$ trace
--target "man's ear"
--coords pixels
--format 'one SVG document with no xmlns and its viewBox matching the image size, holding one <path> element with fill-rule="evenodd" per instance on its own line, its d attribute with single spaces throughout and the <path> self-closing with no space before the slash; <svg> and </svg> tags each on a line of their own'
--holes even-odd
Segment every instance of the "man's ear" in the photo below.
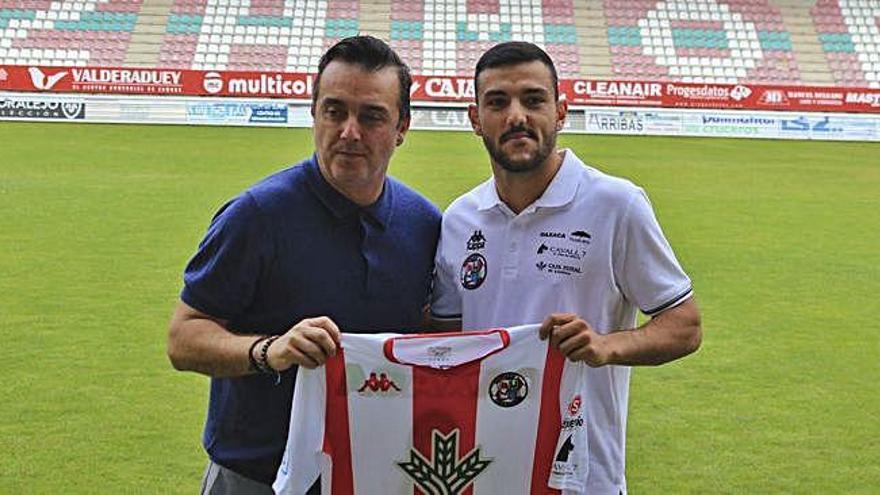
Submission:
<svg viewBox="0 0 880 495">
<path fill-rule="evenodd" d="M 475 134 L 482 137 L 482 128 L 480 123 L 479 118 L 478 108 L 476 104 L 470 104 L 468 107 L 468 116 L 473 129 Z"/>
<path fill-rule="evenodd" d="M 565 127 L 565 123 L 567 116 L 567 107 L 568 109 L 567 101 L 563 95 L 556 103 L 556 109 L 557 113 L 556 118 L 556 130 L 561 131 Z"/>
<path fill-rule="evenodd" d="M 411 114 L 402 119 L 398 127 L 396 141 L 396 146 L 401 146 L 404 142 L 406 133 L 408 132 L 411 122 Z"/>
</svg>

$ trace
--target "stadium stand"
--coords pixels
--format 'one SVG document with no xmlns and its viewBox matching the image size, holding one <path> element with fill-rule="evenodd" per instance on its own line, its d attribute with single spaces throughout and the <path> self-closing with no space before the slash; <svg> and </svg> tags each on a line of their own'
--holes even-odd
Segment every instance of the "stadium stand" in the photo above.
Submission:
<svg viewBox="0 0 880 495">
<path fill-rule="evenodd" d="M 219 70 L 252 70 L 314 72 L 323 49 L 343 37 L 362 32 L 386 38 L 419 75 L 470 75 L 480 54 L 496 41 L 525 40 L 542 44 L 556 61 L 561 77 L 636 79 L 692 82 L 802 84 L 880 87 L 880 0 L 513 0 L 285 0 L 0 0 L 0 64 L 62 66 L 133 66 Z"/>
<path fill-rule="evenodd" d="M 867 86 L 880 89 L 880 2 L 864 0 L 819 0 L 811 9 L 822 48 L 826 55 L 835 83 L 842 86 Z"/>
<path fill-rule="evenodd" d="M 424 0 L 418 1 L 394 0 L 391 7 L 391 43 L 413 67 L 417 71 L 426 75 L 451 75 L 470 74 L 480 55 L 493 44 L 504 41 L 517 40 L 531 41 L 542 45 L 554 59 L 561 77 L 578 77 L 580 72 L 577 44 L 578 40 L 574 17 L 574 7 L 572 0 L 472 0 L 462 1 Z"/>
<path fill-rule="evenodd" d="M 778 9 L 765 0 L 731 0 L 723 2 L 605 0 L 605 11 L 608 22 L 608 35 L 615 76 L 621 78 L 676 80 L 687 82 L 714 82 L 718 83 L 761 82 L 783 84 L 800 84 L 800 74 L 793 53 L 791 39 Z"/>
<path fill-rule="evenodd" d="M 111 2 L 95 0 L 57 1 L 32 0 L 20 1 L 0 0 L 0 29 L 4 35 L 0 39 L 0 63 L 23 65 L 81 66 L 90 65 L 118 66 L 123 62 L 138 15 L 143 0 L 120 0 Z"/>
<path fill-rule="evenodd" d="M 205 0 L 175 0 L 168 18 L 167 27 L 159 62 L 164 67 L 216 70 L 261 70 L 303 72 L 315 72 L 321 52 L 341 38 L 358 33 L 358 1 L 344 0 L 284 2 L 273 1 L 229 2 L 212 2 Z"/>
</svg>

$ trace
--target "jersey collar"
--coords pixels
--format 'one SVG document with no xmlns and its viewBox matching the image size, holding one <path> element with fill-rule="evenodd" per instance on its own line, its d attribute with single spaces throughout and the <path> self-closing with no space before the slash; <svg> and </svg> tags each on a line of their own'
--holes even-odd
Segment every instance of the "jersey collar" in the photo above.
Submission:
<svg viewBox="0 0 880 495">
<path fill-rule="evenodd" d="M 579 186 L 578 169 L 584 165 L 570 149 L 562 149 L 563 161 L 559 169 L 542 195 L 523 211 L 533 211 L 537 208 L 557 208 L 566 206 L 574 200 Z M 494 178 L 491 178 L 478 187 L 476 191 L 477 209 L 481 211 L 488 210 L 497 206 L 507 210 L 506 206 L 498 195 Z"/>
</svg>

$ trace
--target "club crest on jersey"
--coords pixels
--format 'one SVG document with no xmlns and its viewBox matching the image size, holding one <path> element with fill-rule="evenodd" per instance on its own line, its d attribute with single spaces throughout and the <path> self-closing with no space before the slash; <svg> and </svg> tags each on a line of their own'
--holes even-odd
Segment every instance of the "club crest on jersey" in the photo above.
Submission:
<svg viewBox="0 0 880 495">
<path fill-rule="evenodd" d="M 460 278 L 462 286 L 468 290 L 474 290 L 481 286 L 485 279 L 487 274 L 487 261 L 480 253 L 472 253 L 466 258 L 461 267 Z"/>
<path fill-rule="evenodd" d="M 467 251 L 476 251 L 485 248 L 486 243 L 486 239 L 483 234 L 481 230 L 475 230 L 472 235 L 467 242 Z"/>
<path fill-rule="evenodd" d="M 432 442 L 431 451 L 428 457 L 414 448 L 409 450 L 409 461 L 395 463 L 409 476 L 417 488 L 427 495 L 461 495 L 486 468 L 491 464 L 492 459 L 480 459 L 480 447 L 476 447 L 460 457 L 457 455 L 459 442 L 459 430 L 455 429 L 445 436 L 435 428 L 432 432 Z"/>
<path fill-rule="evenodd" d="M 528 381 L 521 375 L 514 372 L 504 372 L 495 377 L 492 381 L 489 387 L 489 395 L 493 403 L 501 407 L 507 408 L 516 406 L 522 402 L 528 396 Z"/>
</svg>

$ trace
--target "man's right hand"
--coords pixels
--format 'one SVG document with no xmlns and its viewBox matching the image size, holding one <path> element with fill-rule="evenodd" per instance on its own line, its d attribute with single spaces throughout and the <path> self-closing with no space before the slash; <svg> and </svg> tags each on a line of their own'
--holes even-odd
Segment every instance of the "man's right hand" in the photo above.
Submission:
<svg viewBox="0 0 880 495">
<path fill-rule="evenodd" d="M 267 362 L 274 370 L 284 371 L 295 365 L 313 369 L 324 364 L 329 356 L 335 356 L 337 348 L 340 344 L 340 330 L 329 317 L 305 318 L 273 342 L 268 350 Z"/>
</svg>

